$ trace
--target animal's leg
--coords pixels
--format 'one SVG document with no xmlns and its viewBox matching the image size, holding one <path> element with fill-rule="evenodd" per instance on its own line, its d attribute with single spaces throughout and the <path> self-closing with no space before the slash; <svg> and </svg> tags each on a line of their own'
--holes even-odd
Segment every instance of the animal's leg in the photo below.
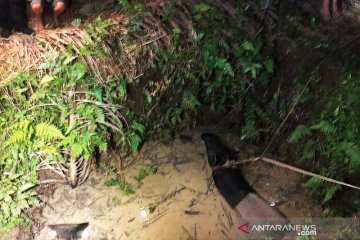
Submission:
<svg viewBox="0 0 360 240">
<path fill-rule="evenodd" d="M 21 32 L 27 34 L 31 34 L 34 32 L 28 26 L 28 20 L 26 10 L 26 4 L 24 0 L 11 0 L 10 3 L 10 12 L 11 18 L 13 22 L 13 27 L 15 31 Z"/>
<path fill-rule="evenodd" d="M 215 153 L 211 151 L 208 150 L 207 152 L 209 165 L 212 167 L 216 166 L 216 164 L 217 158 Z"/>
</svg>

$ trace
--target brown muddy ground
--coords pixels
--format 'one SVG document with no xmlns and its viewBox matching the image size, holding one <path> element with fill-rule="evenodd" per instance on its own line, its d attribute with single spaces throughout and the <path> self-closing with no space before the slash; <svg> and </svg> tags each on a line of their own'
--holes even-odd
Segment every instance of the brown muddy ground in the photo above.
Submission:
<svg viewBox="0 0 360 240">
<path fill-rule="evenodd" d="M 210 169 L 207 163 L 205 147 L 199 136 L 204 129 L 185 133 L 193 139 L 184 142 L 179 138 L 169 142 L 159 141 L 149 141 L 144 144 L 133 165 L 116 173 L 124 176 L 136 192 L 129 196 L 124 196 L 118 187 L 104 187 L 104 181 L 112 175 L 103 167 L 93 172 L 85 184 L 74 189 L 66 185 L 58 185 L 52 197 L 42 197 L 46 205 L 36 222 L 38 227 L 34 231 L 36 240 L 51 239 L 51 230 L 46 225 L 51 224 L 76 223 L 89 222 L 88 233 L 88 239 L 100 240 L 143 239 L 234 239 L 237 233 L 236 215 L 218 193 L 212 182 Z M 269 166 L 259 162 L 251 165 L 243 166 L 243 173 L 250 183 L 263 197 L 279 207 L 288 217 L 317 216 L 321 210 L 310 201 L 300 183 L 301 176 L 297 174 Z M 146 166 L 155 166 L 159 169 L 156 174 L 151 175 L 139 182 L 135 178 L 138 174 L 140 168 Z M 143 219 L 140 215 L 140 208 L 156 206 L 155 211 L 149 215 L 149 220 Z M 237 145 L 234 136 L 223 137 L 232 147 Z M 109 161 L 113 166 L 119 165 L 117 156 L 111 154 Z"/>
</svg>

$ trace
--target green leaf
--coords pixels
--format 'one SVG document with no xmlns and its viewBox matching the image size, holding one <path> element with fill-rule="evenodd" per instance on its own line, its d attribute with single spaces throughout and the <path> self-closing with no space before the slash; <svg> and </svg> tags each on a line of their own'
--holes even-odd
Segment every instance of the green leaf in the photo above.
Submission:
<svg viewBox="0 0 360 240">
<path fill-rule="evenodd" d="M 267 58 L 264 62 L 264 64 L 265 68 L 268 73 L 273 74 L 274 72 L 274 63 L 273 59 Z"/>
<path fill-rule="evenodd" d="M 51 141 L 64 138 L 64 136 L 59 129 L 55 126 L 49 123 L 39 123 L 35 128 L 35 136 L 45 141 Z"/>
<path fill-rule="evenodd" d="M 71 147 L 71 157 L 74 161 L 75 160 L 82 155 L 83 151 L 83 149 L 82 145 L 78 143 L 74 143 Z"/>
<path fill-rule="evenodd" d="M 49 75 L 45 75 L 42 79 L 40 83 L 42 85 L 43 85 L 50 82 L 54 80 L 54 77 Z"/>
<path fill-rule="evenodd" d="M 133 129 L 139 132 L 139 133 L 143 133 L 145 130 L 145 126 L 142 124 L 135 121 L 133 121 L 133 123 L 131 127 Z"/>
<path fill-rule="evenodd" d="M 210 7 L 209 5 L 204 3 L 199 3 L 201 4 L 197 4 L 193 6 L 193 11 L 197 13 L 202 13 L 207 11 L 211 8 Z"/>
<path fill-rule="evenodd" d="M 142 143 L 142 138 L 137 134 L 135 134 L 131 136 L 130 139 L 131 144 L 131 148 L 134 153 L 138 151 L 141 141 Z"/>
<path fill-rule="evenodd" d="M 251 42 L 247 41 L 245 41 L 242 46 L 243 46 L 244 49 L 248 51 L 254 52 L 255 51 L 254 46 Z"/>
<path fill-rule="evenodd" d="M 304 125 L 300 124 L 302 125 L 298 125 L 292 133 L 288 140 L 290 142 L 295 142 L 304 137 L 304 136 L 311 135 L 311 132 L 309 128 Z"/>
<path fill-rule="evenodd" d="M 63 61 L 63 65 L 67 65 L 72 62 L 72 61 L 76 59 L 76 57 L 72 56 L 66 56 Z"/>
<path fill-rule="evenodd" d="M 96 97 L 97 101 L 101 102 L 103 101 L 102 90 L 101 88 L 95 88 L 93 91 L 94 96 Z"/>
<path fill-rule="evenodd" d="M 173 34 L 180 34 L 181 33 L 181 29 L 177 27 L 175 28 L 173 28 L 172 31 Z"/>
<path fill-rule="evenodd" d="M 25 185 L 20 186 L 19 191 L 18 189 L 19 193 L 22 193 L 30 189 L 31 188 L 32 188 L 36 185 L 30 182 L 28 182 L 24 184 Z"/>
</svg>

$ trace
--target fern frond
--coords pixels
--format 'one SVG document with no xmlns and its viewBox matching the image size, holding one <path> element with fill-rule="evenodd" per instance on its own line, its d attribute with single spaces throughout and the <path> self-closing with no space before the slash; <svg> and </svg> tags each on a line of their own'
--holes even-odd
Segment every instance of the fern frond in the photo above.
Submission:
<svg viewBox="0 0 360 240">
<path fill-rule="evenodd" d="M 30 125 L 30 121 L 28 120 L 24 120 L 14 124 L 8 128 L 7 129 L 10 133 L 10 134 L 9 138 L 5 141 L 5 145 L 7 146 L 17 144 L 24 143 L 30 141 L 31 138 L 34 132 L 34 130 L 32 126 Z"/>
<path fill-rule="evenodd" d="M 332 199 L 339 190 L 341 190 L 341 185 L 337 184 L 333 185 L 331 185 L 325 188 L 325 195 L 323 201 L 323 203 L 325 203 Z"/>
<path fill-rule="evenodd" d="M 292 133 L 288 140 L 290 142 L 296 142 L 300 139 L 307 135 L 311 135 L 311 131 L 310 130 L 307 126 L 303 125 L 298 125 Z"/>
<path fill-rule="evenodd" d="M 341 144 L 340 145 L 350 161 L 350 166 L 351 168 L 360 170 L 360 148 L 356 144 L 349 142 L 345 142 Z"/>
<path fill-rule="evenodd" d="M 76 137 L 80 134 L 74 129 L 70 131 L 69 135 L 68 135 L 62 139 L 61 143 L 59 144 L 62 146 L 70 146 L 74 144 L 76 140 Z"/>
<path fill-rule="evenodd" d="M 18 130 L 14 130 L 16 131 L 13 131 L 11 136 L 6 140 L 5 145 L 8 146 L 22 143 L 27 141 L 28 139 L 29 141 L 29 135 L 30 135 L 28 131 Z"/>
<path fill-rule="evenodd" d="M 317 124 L 310 127 L 311 130 L 318 130 L 324 134 L 326 135 L 331 134 L 335 134 L 337 129 L 336 128 L 336 127 L 331 124 L 327 121 L 321 120 L 323 121 L 319 121 L 321 122 Z"/>
<path fill-rule="evenodd" d="M 71 159 L 74 160 L 75 160 L 83 154 L 84 150 L 83 146 L 81 144 L 77 143 L 76 143 L 72 145 L 71 150 Z"/>
<path fill-rule="evenodd" d="M 27 130 L 29 128 L 30 122 L 29 120 L 22 120 L 22 121 L 15 123 L 7 128 L 8 131 L 15 130 Z"/>
<path fill-rule="evenodd" d="M 81 115 L 90 120 L 94 120 L 103 122 L 104 120 L 105 122 L 105 116 L 104 111 L 101 107 L 94 105 L 87 104 L 83 104 L 77 108 L 75 112 Z"/>
<path fill-rule="evenodd" d="M 306 144 L 304 149 L 303 154 L 301 158 L 301 160 L 310 159 L 314 158 L 315 156 L 315 152 L 316 142 L 312 141 L 314 140 L 309 140 Z"/>
<path fill-rule="evenodd" d="M 64 138 L 64 136 L 58 128 L 52 124 L 48 123 L 39 123 L 35 128 L 35 136 L 45 141 L 46 142 Z"/>
</svg>

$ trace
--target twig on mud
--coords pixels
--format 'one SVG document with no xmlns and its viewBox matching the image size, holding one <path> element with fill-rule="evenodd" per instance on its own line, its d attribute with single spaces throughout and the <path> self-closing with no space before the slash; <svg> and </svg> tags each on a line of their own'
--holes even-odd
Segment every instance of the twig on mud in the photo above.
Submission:
<svg viewBox="0 0 360 240">
<path fill-rule="evenodd" d="M 193 198 L 188 206 L 189 208 L 192 207 L 197 204 L 198 200 L 198 199 Z"/>
<path fill-rule="evenodd" d="M 156 206 L 157 206 L 165 202 L 176 195 L 178 193 L 187 188 L 184 186 L 179 189 L 172 192 L 167 195 L 162 199 L 156 203 L 151 205 Z"/>
<path fill-rule="evenodd" d="M 225 224 L 223 221 L 223 220 L 220 214 L 218 214 L 218 219 L 219 221 L 221 226 L 225 229 L 227 230 L 225 231 L 229 231 L 229 229 Z"/>
<path fill-rule="evenodd" d="M 185 210 L 185 214 L 192 216 L 197 215 L 201 214 L 199 213 L 201 212 L 197 211 Z"/>
<path fill-rule="evenodd" d="M 99 197 L 93 201 L 89 204 L 86 206 L 89 207 L 95 203 L 97 201 L 102 198 L 102 197 L 103 196 Z"/>
<path fill-rule="evenodd" d="M 197 240 L 197 230 L 196 225 L 195 223 L 194 230 L 194 240 Z"/>
<path fill-rule="evenodd" d="M 176 166 L 189 163 L 193 162 L 190 160 L 185 160 L 178 162 L 178 158 L 176 157 L 175 156 L 175 161 L 173 161 L 173 165 L 174 169 L 181 173 L 183 172 Z"/>
<path fill-rule="evenodd" d="M 205 194 L 206 195 L 208 195 L 209 192 L 211 187 L 212 186 L 214 181 L 213 182 L 213 178 L 211 175 L 207 180 L 207 190 Z"/>
<path fill-rule="evenodd" d="M 175 157 L 175 161 L 173 161 L 173 165 L 174 169 L 180 173 L 183 173 L 181 171 L 177 166 L 177 157 Z"/>
<path fill-rule="evenodd" d="M 147 223 L 143 225 L 142 229 L 149 227 L 150 225 L 156 222 L 164 216 L 165 216 L 165 215 L 167 211 L 168 210 L 166 210 L 162 212 L 152 218 L 151 221 L 145 222 Z"/>
<path fill-rule="evenodd" d="M 223 204 L 222 200 L 221 203 L 221 205 L 224 213 L 228 221 L 229 228 L 232 228 L 233 224 L 233 221 L 231 216 Z"/>
<path fill-rule="evenodd" d="M 299 173 L 317 178 L 326 181 L 342 185 L 352 188 L 360 190 L 360 187 L 343 182 L 317 174 L 298 168 L 269 158 L 261 156 L 257 157 L 255 157 L 243 160 L 235 161 L 234 161 L 228 165 L 228 164 L 220 166 L 215 167 L 214 170 L 220 168 L 227 168 L 233 166 L 250 162 L 255 162 L 259 160 L 286 169 Z"/>
<path fill-rule="evenodd" d="M 221 233 L 225 236 L 227 240 L 232 240 L 232 238 L 231 238 L 227 235 L 223 229 L 221 229 Z"/>
<path fill-rule="evenodd" d="M 191 240 L 195 240 L 195 239 L 191 234 L 188 229 L 186 229 L 182 224 L 182 229 L 188 234 L 189 238 L 187 239 Z"/>
</svg>

